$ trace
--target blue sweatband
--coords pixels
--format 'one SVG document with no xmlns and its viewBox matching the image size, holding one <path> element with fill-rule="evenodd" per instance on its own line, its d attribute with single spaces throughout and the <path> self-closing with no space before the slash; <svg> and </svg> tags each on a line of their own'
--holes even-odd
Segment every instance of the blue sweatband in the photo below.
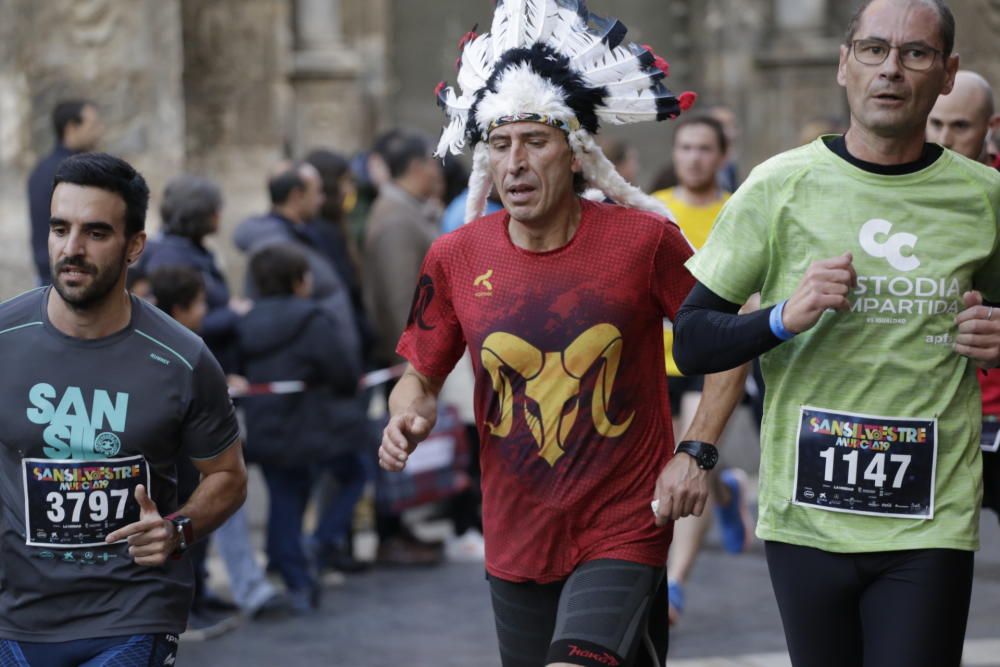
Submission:
<svg viewBox="0 0 1000 667">
<path fill-rule="evenodd" d="M 769 316 L 769 323 L 772 333 L 778 338 L 783 341 L 791 340 L 796 334 L 785 329 L 782 320 L 783 309 L 788 300 L 780 302 L 773 307 Z"/>
</svg>

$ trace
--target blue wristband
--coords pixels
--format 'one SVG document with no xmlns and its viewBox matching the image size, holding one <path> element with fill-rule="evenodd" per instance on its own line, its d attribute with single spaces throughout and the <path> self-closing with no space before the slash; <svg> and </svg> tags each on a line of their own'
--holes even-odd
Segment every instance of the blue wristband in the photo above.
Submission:
<svg viewBox="0 0 1000 667">
<path fill-rule="evenodd" d="M 788 300 L 780 302 L 773 307 L 769 316 L 769 323 L 772 333 L 778 338 L 783 341 L 791 340 L 796 334 L 785 329 L 782 320 L 783 309 Z"/>
</svg>

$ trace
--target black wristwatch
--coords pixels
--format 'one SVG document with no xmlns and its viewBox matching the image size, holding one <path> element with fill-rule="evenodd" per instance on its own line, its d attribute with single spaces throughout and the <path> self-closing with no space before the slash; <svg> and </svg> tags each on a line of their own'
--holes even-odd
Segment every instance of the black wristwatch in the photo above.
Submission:
<svg viewBox="0 0 1000 667">
<path fill-rule="evenodd" d="M 179 543 L 175 551 L 171 554 L 174 559 L 178 558 L 194 543 L 193 525 L 190 518 L 186 516 L 175 513 L 166 517 L 173 525 L 180 539 Z"/>
<path fill-rule="evenodd" d="M 690 440 L 686 440 L 679 443 L 676 448 L 675 453 L 685 453 L 691 456 L 696 460 L 698 467 L 704 470 L 710 470 L 714 468 L 718 461 L 718 450 L 714 445 L 706 442 Z"/>
</svg>

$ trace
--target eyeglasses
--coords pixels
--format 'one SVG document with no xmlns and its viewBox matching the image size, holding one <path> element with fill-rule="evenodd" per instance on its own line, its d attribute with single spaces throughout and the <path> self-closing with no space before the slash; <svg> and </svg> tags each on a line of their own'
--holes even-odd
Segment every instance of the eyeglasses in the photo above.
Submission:
<svg viewBox="0 0 1000 667">
<path fill-rule="evenodd" d="M 892 49 L 898 49 L 901 66 L 914 71 L 927 71 L 934 65 L 938 55 L 944 53 L 920 42 L 903 44 L 895 46 L 881 39 L 858 39 L 851 43 L 856 60 L 865 65 L 875 66 L 883 63 L 888 57 Z"/>
</svg>

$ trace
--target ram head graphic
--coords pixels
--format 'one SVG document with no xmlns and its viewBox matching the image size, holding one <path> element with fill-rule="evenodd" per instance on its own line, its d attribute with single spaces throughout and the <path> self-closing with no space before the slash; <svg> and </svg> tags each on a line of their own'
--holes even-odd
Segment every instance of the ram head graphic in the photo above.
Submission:
<svg viewBox="0 0 1000 667">
<path fill-rule="evenodd" d="M 623 341 L 620 331 L 612 324 L 599 324 L 584 332 L 562 351 L 545 353 L 516 335 L 497 331 L 487 337 L 481 348 L 482 364 L 489 374 L 500 403 L 500 418 L 496 423 L 486 422 L 491 434 L 503 439 L 509 435 L 513 422 L 514 397 L 510 377 L 511 372 L 524 379 L 524 414 L 530 430 L 540 450 L 539 455 L 552 467 L 564 455 L 567 439 L 578 414 L 582 377 L 596 365 L 600 364 L 592 400 L 591 411 L 595 429 L 604 437 L 618 437 L 625 433 L 635 416 L 634 410 L 622 423 L 614 424 L 607 413 L 621 359 Z"/>
</svg>

